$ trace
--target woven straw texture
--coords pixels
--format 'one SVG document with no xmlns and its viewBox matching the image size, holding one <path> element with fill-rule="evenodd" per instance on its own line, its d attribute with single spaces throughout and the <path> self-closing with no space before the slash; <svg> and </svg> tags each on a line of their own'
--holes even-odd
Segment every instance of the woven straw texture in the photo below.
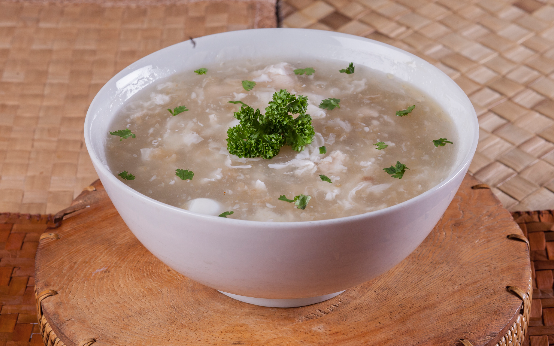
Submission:
<svg viewBox="0 0 554 346">
<path fill-rule="evenodd" d="M 54 213 L 68 206 L 81 189 L 97 178 L 82 140 L 82 124 L 87 107 L 97 91 L 111 77 L 128 64 L 156 50 L 187 39 L 218 32 L 248 28 L 276 26 L 274 0 L 231 0 L 225 1 L 169 0 L 52 0 L 4 1 L 0 5 L 0 209 L 7 212 L 38 213 Z M 480 144 L 469 171 L 489 185 L 509 210 L 554 209 L 554 0 L 467 0 L 463 1 L 443 0 L 282 0 L 280 4 L 280 22 L 282 26 L 334 30 L 368 37 L 392 44 L 416 54 L 439 67 L 455 80 L 470 97 L 478 113 L 481 126 Z"/>
<path fill-rule="evenodd" d="M 480 128 L 480 143 L 469 171 L 477 178 L 490 185 L 505 207 L 512 211 L 554 209 L 554 0 L 393 0 L 286 0 L 281 3 L 282 27 L 309 28 L 337 31 L 366 37 L 388 43 L 413 53 L 432 63 L 454 79 L 469 96 L 479 116 Z"/>
<path fill-rule="evenodd" d="M 121 0 L 96 3 L 81 1 L 62 1 L 0 2 L 0 211 L 38 214 L 55 213 L 69 205 L 82 189 L 98 178 L 84 146 L 83 125 L 86 111 L 93 98 L 105 82 L 126 66 L 144 56 L 167 46 L 195 37 L 226 31 L 260 27 L 272 27 L 276 25 L 274 0 L 184 1 L 160 1 L 164 6 L 150 6 L 154 1 L 141 0 L 131 1 Z"/>
</svg>

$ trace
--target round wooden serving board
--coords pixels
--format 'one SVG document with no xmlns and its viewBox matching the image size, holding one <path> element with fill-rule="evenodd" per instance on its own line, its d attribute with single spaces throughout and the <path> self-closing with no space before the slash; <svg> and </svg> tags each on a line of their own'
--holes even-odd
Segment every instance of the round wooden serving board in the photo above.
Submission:
<svg viewBox="0 0 554 346">
<path fill-rule="evenodd" d="M 487 188 L 479 188 L 479 182 L 468 175 L 444 216 L 424 242 L 405 260 L 388 272 L 325 302 L 305 307 L 284 309 L 259 307 L 240 302 L 182 276 L 162 263 L 143 247 L 124 224 L 98 181 L 80 196 L 71 207 L 58 216 L 66 215 L 60 226 L 43 235 L 37 252 L 35 280 L 43 335 L 49 345 L 122 345 L 357 345 L 503 345 L 502 338 L 520 338 L 527 324 L 521 313 L 523 299 L 506 287 L 515 286 L 524 299 L 526 312 L 532 287 L 528 245 L 524 242 L 506 237 L 511 234 L 523 235 L 510 215 Z"/>
</svg>

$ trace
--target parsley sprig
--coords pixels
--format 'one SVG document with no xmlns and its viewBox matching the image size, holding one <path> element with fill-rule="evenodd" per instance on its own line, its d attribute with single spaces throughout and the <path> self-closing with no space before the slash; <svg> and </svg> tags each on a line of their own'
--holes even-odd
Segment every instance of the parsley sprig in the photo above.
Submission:
<svg viewBox="0 0 554 346">
<path fill-rule="evenodd" d="M 436 140 L 432 140 L 435 147 L 444 146 L 448 143 L 451 144 L 453 144 L 453 142 L 447 140 L 447 138 L 440 138 Z"/>
<path fill-rule="evenodd" d="M 194 175 L 195 174 L 191 171 L 190 170 L 176 169 L 176 176 L 183 180 L 192 180 Z"/>
<path fill-rule="evenodd" d="M 353 62 L 350 62 L 347 68 L 339 70 L 340 73 L 353 74 L 355 69 Z"/>
<path fill-rule="evenodd" d="M 300 194 L 300 195 L 295 196 L 293 200 L 289 199 L 284 195 L 280 195 L 279 200 L 291 203 L 294 203 L 298 209 L 300 209 L 304 210 L 306 207 L 311 198 L 311 196 L 307 195 Z"/>
<path fill-rule="evenodd" d="M 184 106 L 179 106 L 174 108 L 174 110 L 168 109 L 169 112 L 174 116 L 178 115 L 179 114 L 189 110 L 189 109 L 185 108 L 187 107 L 183 105 Z"/>
<path fill-rule="evenodd" d="M 194 71 L 194 72 L 199 75 L 203 75 L 207 73 L 208 69 L 206 68 L 201 68 Z"/>
<path fill-rule="evenodd" d="M 221 217 L 226 218 L 226 217 L 231 215 L 234 214 L 234 211 L 226 211 L 217 216 Z"/>
<path fill-rule="evenodd" d="M 243 80 L 242 83 L 243 88 L 247 91 L 249 91 L 253 89 L 256 84 L 257 83 L 253 81 Z"/>
<path fill-rule="evenodd" d="M 383 170 L 390 175 L 392 176 L 390 177 L 401 179 L 403 176 L 406 170 L 409 169 L 407 166 L 397 161 L 396 165 L 388 168 L 384 168 Z"/>
<path fill-rule="evenodd" d="M 297 75 L 301 75 L 305 74 L 307 75 L 311 75 L 316 72 L 315 71 L 313 68 L 309 67 L 302 69 L 295 69 L 294 72 Z"/>
<path fill-rule="evenodd" d="M 332 110 L 335 108 L 340 108 L 340 99 L 333 98 L 323 99 L 319 106 L 319 108 L 324 109 Z"/>
<path fill-rule="evenodd" d="M 412 112 L 415 107 L 415 105 L 413 105 L 404 110 L 397 111 L 396 114 L 398 116 L 402 117 L 407 115 Z"/>
<path fill-rule="evenodd" d="M 326 154 L 327 151 L 325 146 L 321 146 L 320 148 L 319 146 L 319 153 L 322 154 Z"/>
<path fill-rule="evenodd" d="M 389 146 L 384 143 L 384 142 L 381 141 L 374 144 L 375 145 L 377 150 L 382 150 L 388 147 Z"/>
<path fill-rule="evenodd" d="M 123 130 L 119 130 L 112 132 L 108 132 L 112 135 L 119 136 L 120 138 L 121 136 L 120 141 L 129 137 L 136 138 L 136 135 L 132 133 L 133 132 L 129 129 L 125 129 Z"/>
<path fill-rule="evenodd" d="M 270 159 L 278 154 L 282 146 L 289 145 L 296 151 L 301 152 L 307 144 L 311 143 L 315 132 L 311 122 L 311 116 L 306 114 L 307 104 L 307 97 L 301 95 L 296 96 L 283 89 L 275 93 L 265 110 L 265 114 L 261 114 L 259 109 L 255 109 L 242 103 L 240 111 L 233 113 L 240 123 L 234 127 L 228 129 L 227 148 L 230 153 L 242 158 L 260 157 Z M 300 114 L 294 119 L 293 114 Z"/>
<path fill-rule="evenodd" d="M 118 174 L 122 179 L 129 180 L 134 180 L 135 178 L 135 176 L 134 175 L 127 172 L 128 171 L 124 171 Z"/>
</svg>

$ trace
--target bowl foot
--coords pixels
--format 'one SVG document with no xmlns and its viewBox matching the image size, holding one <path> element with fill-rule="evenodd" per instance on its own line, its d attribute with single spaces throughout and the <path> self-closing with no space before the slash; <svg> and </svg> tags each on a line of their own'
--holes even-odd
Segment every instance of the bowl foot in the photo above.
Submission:
<svg viewBox="0 0 554 346">
<path fill-rule="evenodd" d="M 303 298 L 287 299 L 276 299 L 256 298 L 238 295 L 220 291 L 219 292 L 231 298 L 247 303 L 260 306 L 267 307 L 275 307 L 282 308 L 299 307 L 319 303 L 325 301 L 334 297 L 340 294 L 344 291 L 334 293 L 320 296 Z"/>
</svg>

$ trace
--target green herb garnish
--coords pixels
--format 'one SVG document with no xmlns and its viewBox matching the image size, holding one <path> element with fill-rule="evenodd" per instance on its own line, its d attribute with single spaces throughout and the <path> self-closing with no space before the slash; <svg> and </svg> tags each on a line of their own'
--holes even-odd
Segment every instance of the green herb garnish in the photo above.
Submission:
<svg viewBox="0 0 554 346">
<path fill-rule="evenodd" d="M 279 200 L 291 203 L 295 201 L 293 200 L 291 200 L 285 197 L 287 196 L 284 195 L 279 195 L 281 196 L 277 199 Z"/>
<path fill-rule="evenodd" d="M 293 203 L 295 204 L 298 209 L 305 209 L 307 205 L 311 198 L 311 196 L 309 196 L 301 194 L 302 195 L 295 196 L 293 200 L 288 199 L 285 195 L 281 195 L 278 199 L 286 202 Z"/>
<path fill-rule="evenodd" d="M 340 99 L 333 98 L 329 98 L 324 100 L 320 103 L 319 108 L 324 109 L 332 110 L 337 107 L 340 108 L 339 102 L 340 104 Z"/>
<path fill-rule="evenodd" d="M 247 106 L 248 108 L 248 105 L 241 101 L 228 101 L 228 103 L 236 104 L 240 104 L 244 106 Z"/>
<path fill-rule="evenodd" d="M 331 179 L 325 175 L 319 175 L 320 179 L 323 181 L 330 183 L 332 183 Z"/>
<path fill-rule="evenodd" d="M 303 150 L 305 146 L 311 143 L 315 132 L 311 122 L 311 116 L 306 114 L 307 104 L 307 97 L 301 95 L 297 96 L 291 94 L 285 90 L 281 90 L 273 94 L 273 99 L 265 110 L 265 114 L 261 114 L 260 110 L 243 104 L 240 110 L 233 115 L 241 122 L 236 126 L 228 129 L 227 148 L 230 154 L 243 158 L 261 157 L 265 159 L 270 159 L 278 154 L 282 146 L 290 145 L 292 149 L 299 152 Z M 293 114 L 300 114 L 294 119 Z"/>
<path fill-rule="evenodd" d="M 435 147 L 444 146 L 448 143 L 453 144 L 453 142 L 449 141 L 445 138 L 440 138 L 437 140 L 432 140 Z"/>
<path fill-rule="evenodd" d="M 378 142 L 373 145 L 375 145 L 377 150 L 381 150 L 384 149 L 388 147 L 388 145 L 387 145 L 383 142 Z"/>
<path fill-rule="evenodd" d="M 109 132 L 111 135 L 120 136 L 120 141 L 129 137 L 136 138 L 136 135 L 131 132 L 131 130 L 127 129 L 123 129 L 125 130 L 118 130 L 113 132 Z"/>
<path fill-rule="evenodd" d="M 247 91 L 249 91 L 253 89 L 253 88 L 256 84 L 257 83 L 253 81 L 243 80 L 242 83 L 243 88 Z"/>
<path fill-rule="evenodd" d="M 326 154 L 327 151 L 325 146 L 321 146 L 320 148 L 319 146 L 319 153 L 322 154 Z"/>
<path fill-rule="evenodd" d="M 206 68 L 201 68 L 199 69 L 194 71 L 195 73 L 199 75 L 203 75 L 207 73 L 208 69 Z"/>
<path fill-rule="evenodd" d="M 313 68 L 309 67 L 308 68 L 300 69 L 295 69 L 294 72 L 297 75 L 301 75 L 305 74 L 307 75 L 311 75 L 316 72 L 315 71 Z"/>
<path fill-rule="evenodd" d="M 353 74 L 354 72 L 355 67 L 354 66 L 352 61 L 346 69 L 343 69 L 339 70 L 340 73 Z"/>
<path fill-rule="evenodd" d="M 194 175 L 194 174 L 192 171 L 180 169 L 176 169 L 176 176 L 183 180 L 192 180 Z"/>
<path fill-rule="evenodd" d="M 230 215 L 234 214 L 234 211 L 226 211 L 217 216 L 225 218 Z"/>
<path fill-rule="evenodd" d="M 396 178 L 401 179 L 406 170 L 409 169 L 407 166 L 397 161 L 396 165 L 388 168 L 384 168 L 383 170 L 389 174 L 394 178 Z"/>
<path fill-rule="evenodd" d="M 118 174 L 118 177 L 119 175 L 122 179 L 129 180 L 134 180 L 135 178 L 135 176 L 131 174 L 126 171 L 124 171 Z"/>
<path fill-rule="evenodd" d="M 174 116 L 189 110 L 185 107 L 187 106 L 179 106 L 175 108 L 173 109 L 175 110 L 168 109 L 169 112 Z"/>
<path fill-rule="evenodd" d="M 397 111 L 396 114 L 396 115 L 401 117 L 404 116 L 405 116 L 412 112 L 415 107 L 415 105 L 413 105 L 404 110 Z"/>
</svg>

